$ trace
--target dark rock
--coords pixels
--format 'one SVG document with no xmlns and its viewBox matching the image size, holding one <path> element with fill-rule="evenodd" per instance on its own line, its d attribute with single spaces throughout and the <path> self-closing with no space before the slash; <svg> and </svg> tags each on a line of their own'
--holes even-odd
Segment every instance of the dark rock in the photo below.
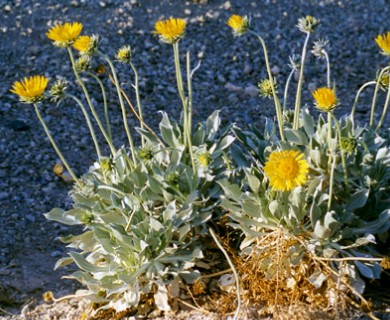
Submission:
<svg viewBox="0 0 390 320">
<path fill-rule="evenodd" d="M 15 131 L 26 131 L 30 129 L 30 127 L 27 123 L 22 120 L 20 120 L 16 119 L 18 120 L 13 120 L 9 122 L 8 127 L 14 130 Z"/>
</svg>

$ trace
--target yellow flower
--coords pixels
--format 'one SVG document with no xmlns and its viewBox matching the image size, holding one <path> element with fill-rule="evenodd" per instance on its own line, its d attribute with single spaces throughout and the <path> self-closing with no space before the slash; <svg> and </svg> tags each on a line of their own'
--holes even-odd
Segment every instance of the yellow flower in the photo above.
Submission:
<svg viewBox="0 0 390 320">
<path fill-rule="evenodd" d="M 309 167 L 301 152 L 292 150 L 287 150 L 285 151 L 274 151 L 270 156 L 264 167 L 264 171 L 270 182 L 270 184 L 273 190 L 282 191 L 286 191 L 291 190 L 306 183 Z"/>
<path fill-rule="evenodd" d="M 181 39 L 184 35 L 185 27 L 186 27 L 186 23 L 183 19 L 179 18 L 172 18 L 172 17 L 164 21 L 159 20 L 155 24 L 155 29 L 154 33 L 159 34 L 162 41 L 167 43 L 172 44 L 176 42 Z"/>
<path fill-rule="evenodd" d="M 73 44 L 80 34 L 82 30 L 82 24 L 78 22 L 73 22 L 75 23 L 69 23 L 59 24 L 51 28 L 46 34 L 49 39 L 53 40 L 55 45 L 61 47 L 67 47 Z"/>
<path fill-rule="evenodd" d="M 79 54 L 86 55 L 92 55 L 96 52 L 98 43 L 98 36 L 96 35 L 90 36 L 84 35 L 86 36 L 81 36 L 77 38 L 73 44 L 73 47 L 81 53 Z"/>
<path fill-rule="evenodd" d="M 199 164 L 203 167 L 208 167 L 212 161 L 212 157 L 210 153 L 206 151 L 206 152 L 199 154 L 197 158 Z"/>
<path fill-rule="evenodd" d="M 28 78 L 26 77 L 21 81 L 15 81 L 10 91 L 18 96 L 21 102 L 26 103 L 35 103 L 41 101 L 43 98 L 43 94 L 48 84 L 48 78 L 39 75 L 37 76 L 33 76 Z"/>
<path fill-rule="evenodd" d="M 129 46 L 124 46 L 118 50 L 117 52 L 116 59 L 123 63 L 130 63 L 132 55 L 131 51 L 131 47 Z"/>
<path fill-rule="evenodd" d="M 386 34 L 380 35 L 379 34 L 375 40 L 380 48 L 382 49 L 382 54 L 386 55 L 390 55 L 390 31 Z"/>
<path fill-rule="evenodd" d="M 321 87 L 323 88 L 319 88 L 313 92 L 313 97 L 315 100 L 315 104 L 317 108 L 321 111 L 328 112 L 332 111 L 337 105 L 338 103 L 335 92 L 334 90 L 326 87 Z"/>
<path fill-rule="evenodd" d="M 235 36 L 240 36 L 244 34 L 249 28 L 249 20 L 247 16 L 232 15 L 227 22 L 227 23 L 233 30 L 234 37 Z"/>
<path fill-rule="evenodd" d="M 274 80 L 273 78 L 271 82 L 268 78 L 263 80 L 258 84 L 260 95 L 260 96 L 267 97 L 271 97 L 273 96 L 273 92 L 274 90 L 276 94 L 277 87 L 275 78 Z"/>
</svg>

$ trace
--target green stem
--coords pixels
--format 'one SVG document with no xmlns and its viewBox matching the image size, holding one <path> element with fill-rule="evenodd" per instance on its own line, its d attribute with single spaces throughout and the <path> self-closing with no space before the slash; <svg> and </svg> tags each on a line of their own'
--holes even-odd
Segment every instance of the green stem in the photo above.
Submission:
<svg viewBox="0 0 390 320">
<path fill-rule="evenodd" d="M 330 62 L 328 53 L 324 50 L 323 51 L 323 52 L 325 56 L 327 68 L 327 87 L 330 88 L 331 86 L 330 67 Z"/>
<path fill-rule="evenodd" d="M 142 108 L 139 91 L 139 78 L 137 70 L 132 62 L 130 60 L 130 65 L 134 73 L 135 79 L 134 90 L 135 88 L 136 99 L 138 111 L 139 116 L 141 120 L 140 121 L 141 129 L 145 128 L 144 127 L 144 122 L 143 117 Z M 143 147 L 145 143 L 145 139 L 143 135 L 141 137 L 142 148 Z"/>
<path fill-rule="evenodd" d="M 179 42 L 175 42 L 173 45 L 174 56 L 175 68 L 177 84 L 178 89 L 180 98 L 182 102 L 183 108 L 185 111 L 187 108 L 187 103 L 184 91 L 182 76 L 180 64 L 179 51 Z"/>
<path fill-rule="evenodd" d="M 112 137 L 110 124 L 108 112 L 108 107 L 107 103 L 106 92 L 103 84 L 99 77 L 95 75 L 92 73 L 88 72 L 88 74 L 94 78 L 98 83 L 101 89 L 102 93 L 104 108 L 105 118 L 108 135 L 111 141 L 112 141 Z"/>
<path fill-rule="evenodd" d="M 49 131 L 43 118 L 42 117 L 37 105 L 38 104 L 34 104 L 35 111 L 38 118 L 45 131 L 45 132 L 57 154 L 61 160 L 67 170 L 77 185 L 80 186 L 80 185 L 79 181 L 71 168 L 60 150 L 57 145 Z"/>
<path fill-rule="evenodd" d="M 331 112 L 329 112 L 327 113 L 328 129 L 328 150 L 329 154 L 328 163 L 329 165 L 331 162 L 332 157 L 333 149 L 331 149 L 332 131 L 332 121 Z"/>
<path fill-rule="evenodd" d="M 383 110 L 382 115 L 378 124 L 376 131 L 378 131 L 382 125 L 385 118 L 390 101 L 390 78 L 389 80 L 388 89 L 386 99 Z"/>
<path fill-rule="evenodd" d="M 106 132 L 94 107 L 91 100 L 87 89 L 78 72 L 76 69 L 76 67 L 73 55 L 71 48 L 68 48 L 68 50 L 74 73 L 83 91 L 88 104 L 95 119 L 100 129 L 110 148 L 112 154 L 114 155 L 116 152 L 116 150 Z"/>
<path fill-rule="evenodd" d="M 126 111 L 123 99 L 119 82 L 117 76 L 116 71 L 111 61 L 107 56 L 100 52 L 98 52 L 101 57 L 106 60 L 106 61 L 109 65 L 112 73 L 117 91 L 117 93 L 119 100 L 121 108 L 123 121 L 124 123 L 125 130 L 128 140 L 132 156 L 133 164 L 135 165 L 137 164 L 136 159 L 136 155 L 134 147 L 133 141 L 130 130 L 129 129 L 127 120 Z"/>
<path fill-rule="evenodd" d="M 340 150 L 342 163 L 343 167 L 344 175 L 344 181 L 347 194 L 349 191 L 349 187 L 348 176 L 346 160 L 345 156 L 345 152 L 341 145 L 342 134 L 341 131 L 340 126 L 337 119 L 333 114 L 334 113 L 330 112 L 329 113 L 333 119 L 335 124 L 338 137 L 338 142 Z"/>
<path fill-rule="evenodd" d="M 190 54 L 188 51 L 186 55 L 187 79 L 188 92 L 188 96 L 187 103 L 188 101 L 187 114 L 188 112 L 187 119 L 187 139 L 190 153 L 191 161 L 194 173 L 194 177 L 196 177 L 196 169 L 193 152 L 192 147 L 192 137 L 191 139 L 192 131 L 192 82 L 191 73 L 190 58 Z"/>
<path fill-rule="evenodd" d="M 224 249 L 215 233 L 212 228 L 209 228 L 209 230 L 210 234 L 220 250 L 221 250 L 227 260 L 228 263 L 232 271 L 235 278 L 236 286 L 237 304 L 237 308 L 234 315 L 233 319 L 236 320 L 238 319 L 239 314 L 241 307 L 241 298 L 240 285 L 239 276 L 234 265 L 225 249 Z"/>
<path fill-rule="evenodd" d="M 86 109 L 81 101 L 76 97 L 72 95 L 69 94 L 66 96 L 74 100 L 80 107 L 83 113 L 87 123 L 92 138 L 94 143 L 99 160 L 101 159 L 101 154 L 99 145 L 93 128 L 90 118 Z"/>
<path fill-rule="evenodd" d="M 279 129 L 280 135 L 282 141 L 285 141 L 283 126 L 282 110 L 280 102 L 276 94 L 276 92 L 275 88 L 273 84 L 274 83 L 272 73 L 270 67 L 267 50 L 265 43 L 263 39 L 260 35 L 255 32 L 251 30 L 249 30 L 249 32 L 257 37 L 260 42 L 262 46 L 265 59 L 266 67 L 269 79 L 271 86 L 276 112 Z"/>
<path fill-rule="evenodd" d="M 296 70 L 292 69 L 287 79 L 284 93 L 283 102 L 283 112 L 287 111 L 286 110 L 287 103 L 288 91 L 291 80 L 293 75 L 294 75 L 295 71 Z"/>
<path fill-rule="evenodd" d="M 301 96 L 303 79 L 304 69 L 304 65 L 306 57 L 307 47 L 309 40 L 310 36 L 310 32 L 307 32 L 307 35 L 304 43 L 301 60 L 300 73 L 297 89 L 296 99 L 295 104 L 294 116 L 293 129 L 297 130 L 299 126 L 299 117 L 301 101 Z"/>
<path fill-rule="evenodd" d="M 364 89 L 368 87 L 370 85 L 376 84 L 376 81 L 369 81 L 361 86 L 358 91 L 355 98 L 353 106 L 351 112 L 352 119 L 353 119 L 355 114 L 357 105 L 360 95 Z"/>
<path fill-rule="evenodd" d="M 327 207 L 327 208 L 328 213 L 331 209 L 333 193 L 334 181 L 334 174 L 336 163 L 336 156 L 337 155 L 333 154 L 333 160 L 331 168 L 330 178 L 329 185 L 329 195 Z"/>
<path fill-rule="evenodd" d="M 175 69 L 177 85 L 179 93 L 180 98 L 182 102 L 184 115 L 183 124 L 184 131 L 186 131 L 188 118 L 188 113 L 187 102 L 188 102 L 185 96 L 181 71 L 179 53 L 179 44 L 180 43 L 176 42 L 173 45 L 174 57 Z M 188 138 L 186 134 L 184 134 L 184 143 L 187 147 L 189 145 Z"/>
<path fill-rule="evenodd" d="M 376 85 L 372 102 L 370 119 L 370 123 L 369 124 L 371 130 L 374 124 L 374 114 L 378 91 L 380 86 L 380 81 L 379 81 L 382 77 L 384 73 L 388 70 L 390 70 L 390 66 L 388 66 L 381 70 L 380 74 L 379 72 L 378 80 L 376 83 Z"/>
</svg>

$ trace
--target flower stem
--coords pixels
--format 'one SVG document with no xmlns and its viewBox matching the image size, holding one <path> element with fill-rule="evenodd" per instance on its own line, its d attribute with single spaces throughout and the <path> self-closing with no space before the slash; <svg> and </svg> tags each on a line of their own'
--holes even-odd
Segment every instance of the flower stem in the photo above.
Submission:
<svg viewBox="0 0 390 320">
<path fill-rule="evenodd" d="M 193 152 L 192 147 L 192 138 L 191 140 L 192 132 L 192 82 L 191 73 L 190 58 L 190 54 L 191 53 L 187 52 L 186 57 L 187 76 L 188 96 L 187 103 L 188 101 L 187 120 L 187 138 L 191 160 L 192 165 L 194 173 L 195 178 L 196 176 L 196 169 Z"/>
<path fill-rule="evenodd" d="M 285 141 L 283 126 L 282 110 L 280 102 L 276 94 L 272 73 L 270 67 L 267 50 L 265 43 L 263 39 L 260 35 L 255 32 L 251 30 L 249 30 L 249 32 L 257 37 L 260 42 L 262 46 L 265 59 L 266 67 L 269 79 L 271 86 L 272 93 L 273 95 L 276 112 L 279 129 L 280 135 L 282 141 Z"/>
<path fill-rule="evenodd" d="M 45 132 L 57 154 L 63 163 L 65 167 L 77 185 L 80 185 L 78 179 L 71 168 L 60 150 L 57 145 L 49 131 L 47 126 L 43 118 L 42 117 L 37 105 L 38 104 L 34 104 L 35 111 L 38 118 L 45 131 Z"/>
<path fill-rule="evenodd" d="M 227 261 L 229 265 L 232 270 L 235 280 L 236 284 L 237 306 L 233 319 L 236 320 L 238 319 L 239 314 L 241 307 L 241 296 L 240 285 L 239 276 L 234 265 L 225 249 L 224 249 L 215 233 L 212 228 L 209 227 L 209 230 L 210 234 L 220 250 L 221 250 L 227 260 Z"/>
<path fill-rule="evenodd" d="M 378 131 L 382 125 L 387 113 L 387 111 L 390 101 L 390 79 L 389 82 L 388 87 L 387 94 L 383 110 L 382 115 L 376 129 L 376 131 Z"/>
<path fill-rule="evenodd" d="M 283 112 L 287 111 L 286 110 L 287 103 L 288 91 L 291 80 L 293 75 L 294 75 L 295 71 L 296 70 L 292 69 L 288 77 L 286 82 L 284 94 L 283 101 Z"/>
<path fill-rule="evenodd" d="M 336 155 L 334 154 L 331 156 L 333 157 L 333 161 L 331 167 L 330 177 L 329 182 L 329 196 L 327 206 L 327 211 L 329 212 L 331 209 L 333 193 L 334 181 L 334 174 L 336 163 Z"/>
<path fill-rule="evenodd" d="M 106 125 L 108 135 L 111 141 L 112 141 L 112 137 L 110 124 L 108 112 L 108 107 L 107 103 L 106 92 L 103 84 L 99 77 L 95 75 L 92 73 L 88 72 L 88 74 L 94 78 L 98 83 L 101 89 L 102 93 L 104 109 Z"/>
<path fill-rule="evenodd" d="M 369 124 L 371 130 L 374 124 L 374 114 L 378 91 L 380 86 L 380 81 L 379 81 L 383 75 L 387 70 L 390 70 L 390 66 L 388 66 L 381 70 L 380 74 L 379 72 L 378 80 L 376 83 L 376 85 L 374 93 L 372 102 L 370 119 L 370 123 Z"/>
<path fill-rule="evenodd" d="M 330 73 L 331 69 L 330 66 L 330 62 L 328 53 L 324 50 L 323 49 L 323 53 L 325 57 L 327 68 L 327 87 L 330 88 L 331 86 L 331 80 Z"/>
<path fill-rule="evenodd" d="M 98 52 L 101 57 L 106 60 L 106 61 L 109 65 L 114 79 L 114 83 L 116 87 L 119 100 L 121 108 L 124 125 L 129 144 L 131 153 L 132 155 L 133 164 L 135 165 L 137 164 L 135 151 L 133 141 L 130 130 L 129 129 L 126 115 L 126 111 L 123 99 L 121 92 L 121 90 L 117 76 L 116 71 L 111 61 L 107 56 L 100 52 Z"/>
<path fill-rule="evenodd" d="M 100 149 L 94 130 L 89 116 L 88 113 L 83 104 L 78 98 L 72 95 L 69 94 L 66 96 L 74 100 L 80 107 L 83 113 L 90 131 L 90 133 L 94 143 L 99 160 L 100 158 L 101 160 L 101 154 Z"/>
<path fill-rule="evenodd" d="M 300 73 L 297 90 L 295 105 L 294 116 L 293 129 L 297 130 L 299 125 L 299 117 L 301 101 L 301 96 L 303 79 L 304 69 L 304 65 L 306 57 L 307 47 L 309 40 L 310 36 L 310 32 L 307 32 L 306 38 L 304 44 L 302 52 L 301 62 Z"/>
<path fill-rule="evenodd" d="M 177 85 L 179 93 L 180 98 L 182 102 L 184 115 L 183 124 L 184 131 L 186 131 L 187 125 L 188 116 L 187 113 L 188 112 L 187 107 L 187 102 L 184 91 L 183 84 L 181 69 L 180 65 L 179 50 L 179 44 L 180 43 L 177 42 L 173 43 L 175 69 Z M 188 145 L 187 136 L 188 135 L 184 134 L 184 143 L 187 147 Z"/>
<path fill-rule="evenodd" d="M 144 127 L 144 123 L 143 118 L 142 108 L 139 91 L 139 78 L 137 70 L 132 62 L 130 60 L 130 65 L 134 73 L 135 79 L 134 87 L 136 96 L 136 99 L 139 117 L 140 117 L 140 121 L 141 129 L 145 128 Z M 141 141 L 142 147 L 143 147 L 145 143 L 145 139 L 143 135 L 141 137 Z"/>
<path fill-rule="evenodd" d="M 187 99 L 185 96 L 183 82 L 180 64 L 179 50 L 179 46 L 178 42 L 173 43 L 174 58 L 176 75 L 177 85 L 181 101 L 182 101 L 184 118 L 183 120 L 184 140 L 185 145 L 188 147 L 191 160 L 191 163 L 193 170 L 194 175 L 196 175 L 196 168 L 193 154 L 191 137 L 191 133 L 190 120 L 191 116 L 189 110 L 189 106 L 192 101 L 192 97 L 189 96 Z M 191 79 L 187 79 L 188 83 L 188 89 L 191 90 L 192 95 L 192 87 L 190 83 Z M 188 76 L 188 66 L 189 62 L 187 59 L 187 78 Z"/>
<path fill-rule="evenodd" d="M 376 84 L 376 81 L 369 81 L 361 86 L 358 91 L 355 98 L 353 106 L 351 112 L 352 119 L 353 119 L 355 114 L 357 105 L 360 95 L 364 89 L 368 87 L 370 85 Z"/>
<path fill-rule="evenodd" d="M 110 148 L 112 154 L 114 155 L 116 152 L 116 150 L 106 132 L 95 109 L 90 98 L 88 91 L 77 70 L 76 69 L 74 58 L 70 47 L 68 50 L 74 73 L 84 93 L 86 99 L 93 115 L 100 129 Z"/>
<path fill-rule="evenodd" d="M 139 121 L 143 123 L 144 127 L 151 133 L 162 146 L 164 146 L 164 144 L 163 142 L 153 130 L 142 120 L 132 104 L 129 98 L 126 94 L 122 88 L 121 89 L 121 93 L 125 99 L 134 115 L 136 116 Z M 114 82 L 114 80 L 110 74 L 109 77 L 113 84 Z"/>
<path fill-rule="evenodd" d="M 341 131 L 340 126 L 337 119 L 333 114 L 334 113 L 330 112 L 329 113 L 333 119 L 335 124 L 338 137 L 338 142 L 340 150 L 342 163 L 344 174 L 344 181 L 347 194 L 349 191 L 349 187 L 348 176 L 347 167 L 346 163 L 345 152 L 341 145 L 342 134 Z"/>
<path fill-rule="evenodd" d="M 332 150 L 333 151 L 331 148 L 332 132 L 332 119 L 331 112 L 329 112 L 327 113 L 328 129 L 328 138 L 327 136 L 328 142 L 328 147 L 329 157 L 328 162 L 330 165 L 331 161 Z"/>
</svg>

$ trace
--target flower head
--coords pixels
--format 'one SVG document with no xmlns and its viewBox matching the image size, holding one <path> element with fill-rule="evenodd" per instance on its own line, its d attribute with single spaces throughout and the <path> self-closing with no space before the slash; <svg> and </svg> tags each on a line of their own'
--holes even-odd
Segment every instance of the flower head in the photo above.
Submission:
<svg viewBox="0 0 390 320">
<path fill-rule="evenodd" d="M 56 163 L 53 168 L 53 172 L 57 175 L 60 176 L 62 176 L 64 172 L 64 168 L 62 164 L 60 163 Z"/>
<path fill-rule="evenodd" d="M 152 150 L 149 148 L 143 148 L 139 150 L 139 156 L 141 160 L 145 160 L 144 161 L 153 159 L 154 154 Z"/>
<path fill-rule="evenodd" d="M 276 85 L 276 81 L 274 78 L 271 82 L 268 78 L 263 80 L 258 84 L 260 95 L 260 96 L 267 97 L 273 97 L 273 91 L 277 92 L 276 91 L 277 86 Z"/>
<path fill-rule="evenodd" d="M 318 58 L 325 58 L 326 54 L 325 47 L 327 47 L 330 41 L 321 39 L 319 40 L 314 42 L 313 49 L 311 52 L 312 54 Z"/>
<path fill-rule="evenodd" d="M 247 31 L 249 28 L 249 20 L 247 16 L 232 15 L 228 20 L 227 23 L 233 30 L 234 37 L 235 36 L 240 36 L 247 32 Z"/>
<path fill-rule="evenodd" d="M 130 63 L 132 55 L 131 51 L 131 47 L 129 46 L 124 46 L 118 50 L 116 56 L 117 60 L 118 60 L 123 63 Z"/>
<path fill-rule="evenodd" d="M 26 77 L 21 81 L 15 81 L 12 86 L 11 92 L 19 96 L 20 101 L 24 103 L 36 103 L 42 100 L 44 96 L 43 95 L 49 81 L 46 77 L 37 75 L 39 76 L 33 76 L 28 78 Z"/>
<path fill-rule="evenodd" d="M 206 151 L 206 152 L 198 154 L 197 161 L 198 162 L 200 166 L 204 167 L 208 167 L 211 163 L 212 161 L 212 157 L 210 153 Z"/>
<path fill-rule="evenodd" d="M 94 68 L 94 72 L 98 74 L 99 75 L 101 75 L 105 73 L 106 71 L 106 67 L 103 65 L 99 65 Z"/>
<path fill-rule="evenodd" d="M 165 42 L 169 44 L 172 44 L 180 40 L 184 35 L 186 24 L 185 20 L 184 20 L 180 18 L 172 18 L 172 17 L 164 21 L 160 20 L 155 23 L 155 29 L 154 33 L 158 34 L 163 42 Z"/>
<path fill-rule="evenodd" d="M 84 35 L 86 36 L 81 36 L 77 38 L 73 44 L 73 47 L 81 53 L 79 54 L 86 55 L 92 55 L 97 51 L 98 41 L 99 37 L 96 35 L 91 35 L 93 36 Z"/>
<path fill-rule="evenodd" d="M 308 15 L 308 16 L 300 18 L 298 21 L 298 22 L 297 26 L 301 32 L 307 33 L 311 33 L 315 30 L 319 23 L 319 20 L 314 17 Z"/>
<path fill-rule="evenodd" d="M 321 111 L 325 112 L 329 112 L 333 110 L 338 104 L 338 101 L 334 90 L 326 87 L 321 87 L 323 88 L 319 88 L 313 92 L 313 97 L 315 100 L 315 106 Z"/>
<path fill-rule="evenodd" d="M 51 87 L 49 93 L 52 101 L 56 102 L 64 98 L 65 96 L 65 91 L 67 87 L 68 82 L 64 80 L 57 80 Z"/>
<path fill-rule="evenodd" d="M 340 140 L 340 149 L 344 151 L 349 154 L 350 153 L 352 153 L 356 148 L 356 139 L 352 137 L 347 137 L 349 138 L 342 137 Z"/>
<path fill-rule="evenodd" d="M 390 56 L 390 30 L 387 34 L 379 35 L 377 36 L 375 40 L 380 48 L 382 49 L 382 54 Z"/>
<path fill-rule="evenodd" d="M 389 87 L 390 83 L 390 73 L 389 71 L 383 72 L 381 76 L 380 75 L 381 71 L 378 71 L 376 81 L 379 82 L 379 85 L 382 90 L 387 91 Z"/>
<path fill-rule="evenodd" d="M 111 171 L 112 167 L 112 163 L 111 159 L 107 158 L 102 158 L 100 161 L 100 167 L 103 173 L 107 173 L 107 172 Z"/>
<path fill-rule="evenodd" d="M 83 72 L 89 70 L 91 66 L 91 59 L 89 56 L 85 55 L 83 55 L 78 58 L 75 63 L 75 67 L 78 73 L 79 72 Z"/>
<path fill-rule="evenodd" d="M 42 296 L 45 302 L 52 302 L 54 299 L 53 293 L 51 291 L 48 291 L 44 292 Z"/>
<path fill-rule="evenodd" d="M 73 44 L 80 34 L 82 30 L 82 24 L 78 22 L 73 22 L 75 23 L 68 23 L 60 24 L 56 25 L 49 30 L 46 34 L 49 39 L 53 40 L 55 45 L 61 47 L 68 47 Z"/>
<path fill-rule="evenodd" d="M 295 71 L 296 71 L 300 70 L 301 66 L 301 57 L 298 55 L 292 54 L 294 55 L 289 56 L 289 59 L 290 63 L 288 64 L 291 69 Z"/>
<path fill-rule="evenodd" d="M 305 159 L 303 159 L 303 155 L 301 152 L 293 150 L 288 150 L 284 151 L 274 151 L 270 156 L 264 167 L 264 171 L 269 180 L 271 186 L 273 190 L 282 191 L 288 191 L 293 189 L 298 186 L 301 186 L 306 183 L 309 166 Z"/>
</svg>

